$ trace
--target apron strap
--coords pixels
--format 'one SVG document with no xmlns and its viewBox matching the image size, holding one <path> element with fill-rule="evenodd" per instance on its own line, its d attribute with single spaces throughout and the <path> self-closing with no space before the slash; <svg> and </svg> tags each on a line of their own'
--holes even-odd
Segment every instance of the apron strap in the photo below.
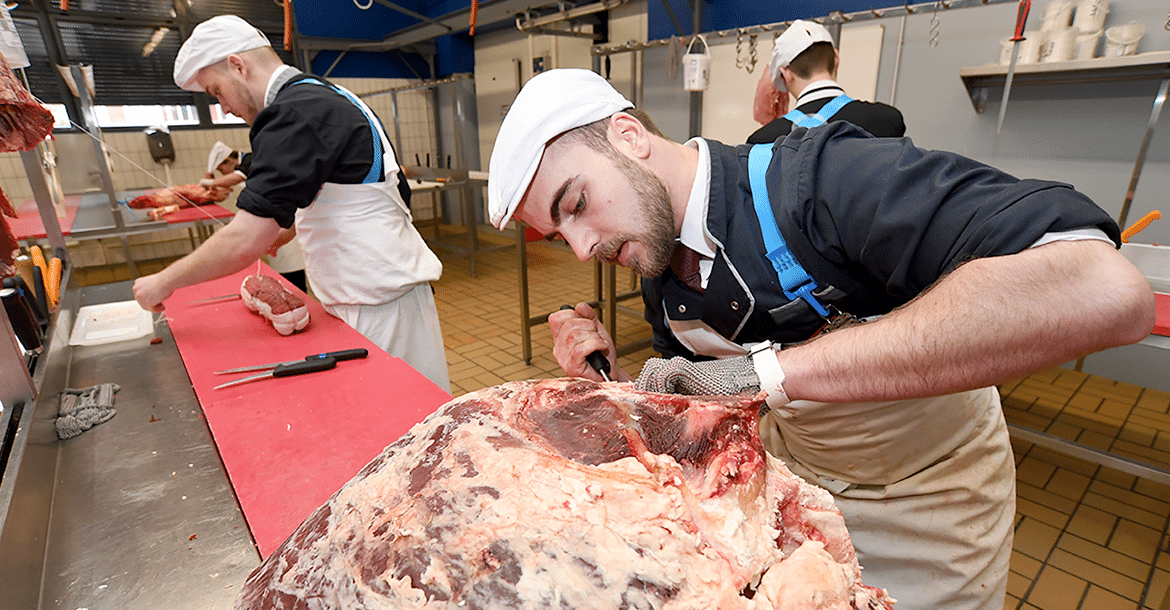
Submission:
<svg viewBox="0 0 1170 610">
<path fill-rule="evenodd" d="M 834 98 L 813 115 L 809 115 L 794 109 L 782 117 L 788 120 L 798 127 L 809 129 L 823 125 L 844 106 L 853 101 L 849 96 L 842 94 Z"/>
<path fill-rule="evenodd" d="M 375 123 L 375 119 L 357 99 L 357 98 L 347 91 L 310 77 L 301 80 L 293 84 L 308 83 L 326 86 L 345 97 L 359 109 L 365 117 L 371 129 L 373 137 L 374 155 L 373 163 L 369 173 L 363 180 L 361 184 L 369 184 L 381 182 L 383 166 L 383 158 L 382 135 Z"/>
<path fill-rule="evenodd" d="M 816 299 L 812 292 L 816 289 L 816 283 L 791 252 L 778 228 L 768 195 L 765 176 L 772 157 L 772 144 L 757 144 L 749 150 L 748 171 L 754 206 L 763 237 L 768 259 L 775 270 L 784 293 L 790 300 L 803 299 L 819 314 L 827 320 L 831 313 Z"/>
</svg>

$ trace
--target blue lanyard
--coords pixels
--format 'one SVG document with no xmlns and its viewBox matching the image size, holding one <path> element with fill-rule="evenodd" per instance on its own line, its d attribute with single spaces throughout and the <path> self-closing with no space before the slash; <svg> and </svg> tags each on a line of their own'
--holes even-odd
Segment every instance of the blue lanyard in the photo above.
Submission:
<svg viewBox="0 0 1170 610">
<path fill-rule="evenodd" d="M 785 296 L 791 300 L 803 299 L 824 318 L 830 318 L 829 312 L 813 295 L 816 283 L 791 252 L 779 230 L 771 205 L 767 190 L 765 175 L 772 158 L 772 144 L 759 144 L 752 147 L 749 152 L 748 169 L 753 202 L 766 250 L 766 256 L 775 270 Z"/>
<path fill-rule="evenodd" d="M 373 136 L 374 158 L 371 170 L 363 180 L 363 184 L 379 183 L 382 176 L 383 153 L 380 133 L 375 124 L 374 119 L 358 101 L 353 95 L 346 91 L 313 78 L 305 78 L 296 83 L 310 83 L 325 86 L 344 96 L 359 109 L 368 121 Z"/>
<path fill-rule="evenodd" d="M 795 109 L 786 114 L 783 118 L 787 119 L 797 126 L 809 129 L 823 125 L 844 106 L 854 100 L 843 94 L 836 97 L 824 106 L 815 114 L 809 115 Z"/>
</svg>

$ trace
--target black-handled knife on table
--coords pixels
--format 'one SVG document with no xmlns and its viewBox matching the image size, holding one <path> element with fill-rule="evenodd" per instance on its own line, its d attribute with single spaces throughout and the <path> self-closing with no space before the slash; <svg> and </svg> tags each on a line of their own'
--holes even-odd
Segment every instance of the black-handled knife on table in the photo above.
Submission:
<svg viewBox="0 0 1170 610">
<path fill-rule="evenodd" d="M 364 358 L 368 355 L 368 351 L 363 348 L 357 348 L 309 355 L 300 360 L 294 360 L 282 362 L 241 367 L 219 371 L 215 371 L 214 374 L 228 374 L 273 369 L 282 365 L 291 365 L 299 363 L 303 361 L 320 360 L 327 358 L 331 358 L 338 362 L 340 361 Z"/>
<path fill-rule="evenodd" d="M 303 360 L 289 365 L 281 364 L 266 372 L 225 383 L 214 387 L 213 389 L 220 389 L 263 379 L 292 376 L 331 369 L 336 366 L 337 361 L 330 357 L 321 359 Z"/>
<path fill-rule="evenodd" d="M 215 374 L 225 374 L 270 369 L 262 373 L 239 379 L 216 386 L 212 389 L 220 389 L 263 379 L 283 377 L 303 374 L 331 369 L 335 367 L 338 361 L 365 358 L 369 352 L 365 349 L 351 349 L 310 355 L 301 360 L 251 366 L 215 372 Z"/>
</svg>

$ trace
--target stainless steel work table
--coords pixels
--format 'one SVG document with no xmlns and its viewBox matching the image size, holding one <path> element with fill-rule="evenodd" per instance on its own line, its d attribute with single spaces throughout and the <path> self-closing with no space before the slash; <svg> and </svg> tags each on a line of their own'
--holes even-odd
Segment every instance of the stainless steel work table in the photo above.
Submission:
<svg viewBox="0 0 1170 610">
<path fill-rule="evenodd" d="M 41 389 L 31 415 L 26 411 L 0 493 L 4 529 L 0 534 L 0 608 L 120 609 L 229 609 L 241 585 L 260 560 L 166 323 L 155 325 L 160 344 L 150 345 L 151 336 L 98 346 L 67 346 L 72 320 L 62 320 L 36 376 Z M 58 441 L 54 427 L 61 387 L 82 388 L 101 383 L 118 383 L 115 417 L 71 439 Z M 62 311 L 88 305 L 132 299 L 129 282 L 72 290 L 64 297 Z"/>
</svg>

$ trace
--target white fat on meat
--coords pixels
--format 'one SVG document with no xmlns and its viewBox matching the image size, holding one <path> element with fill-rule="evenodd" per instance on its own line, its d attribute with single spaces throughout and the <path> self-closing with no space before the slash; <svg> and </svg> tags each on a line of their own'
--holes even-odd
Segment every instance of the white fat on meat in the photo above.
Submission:
<svg viewBox="0 0 1170 610">
<path fill-rule="evenodd" d="M 755 427 L 762 400 L 640 393 L 627 384 L 560 379 L 509 383 L 468 394 L 445 405 L 390 446 L 320 507 L 248 578 L 236 602 L 236 610 L 405 609 L 487 610 L 552 608 L 601 610 L 648 609 L 799 610 L 890 609 L 894 601 L 884 590 L 866 586 L 842 518 L 827 491 L 805 483 L 764 450 Z"/>
<path fill-rule="evenodd" d="M 245 278 L 241 285 L 240 294 L 246 308 L 260 315 L 269 321 L 278 333 L 286 336 L 307 327 L 310 321 L 309 309 L 300 298 L 286 289 L 275 278 L 259 275 L 252 275 Z"/>
</svg>

